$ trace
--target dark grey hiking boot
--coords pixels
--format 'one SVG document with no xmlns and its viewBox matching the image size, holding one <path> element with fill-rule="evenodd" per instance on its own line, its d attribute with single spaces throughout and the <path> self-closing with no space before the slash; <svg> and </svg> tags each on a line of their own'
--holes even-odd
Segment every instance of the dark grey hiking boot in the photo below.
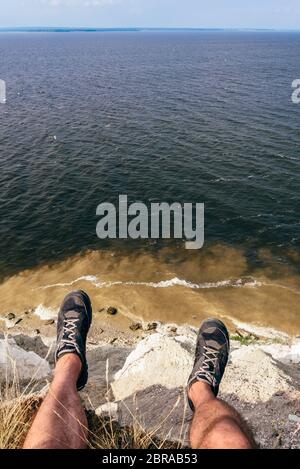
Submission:
<svg viewBox="0 0 300 469">
<path fill-rule="evenodd" d="M 229 351 L 230 347 L 229 342 L 229 335 L 226 327 L 219 319 L 207 319 L 202 324 L 198 334 L 195 355 L 194 367 L 188 381 L 187 392 L 195 382 L 199 381 L 207 383 L 211 388 L 215 396 L 217 396 L 219 389 L 219 385 L 223 376 L 228 359 Z M 194 406 L 190 399 L 188 399 L 190 407 L 194 412 Z"/>
<path fill-rule="evenodd" d="M 92 319 L 92 309 L 89 297 L 84 291 L 75 291 L 70 293 L 64 298 L 59 311 L 57 325 L 57 342 L 55 352 L 55 363 L 64 355 L 68 353 L 74 353 L 78 355 L 82 363 L 82 368 L 77 383 L 77 389 L 80 390 L 85 386 L 88 378 L 88 367 L 86 359 L 86 340 Z"/>
</svg>

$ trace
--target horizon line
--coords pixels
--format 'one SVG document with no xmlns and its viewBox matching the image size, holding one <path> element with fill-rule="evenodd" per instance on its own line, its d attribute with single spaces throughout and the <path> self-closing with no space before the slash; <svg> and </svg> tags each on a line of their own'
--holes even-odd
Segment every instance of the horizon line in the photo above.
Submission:
<svg viewBox="0 0 300 469">
<path fill-rule="evenodd" d="M 84 27 L 54 26 L 17 26 L 1 27 L 0 25 L 0 31 L 13 32 L 13 31 L 28 32 L 28 31 L 35 32 L 41 32 L 45 31 L 50 32 L 70 32 L 74 31 L 89 32 L 104 32 L 106 31 L 111 32 L 126 31 L 130 32 L 153 31 L 246 31 L 255 32 L 259 31 L 266 32 L 300 32 L 300 29 L 270 28 L 240 27 L 137 27 Z"/>
</svg>

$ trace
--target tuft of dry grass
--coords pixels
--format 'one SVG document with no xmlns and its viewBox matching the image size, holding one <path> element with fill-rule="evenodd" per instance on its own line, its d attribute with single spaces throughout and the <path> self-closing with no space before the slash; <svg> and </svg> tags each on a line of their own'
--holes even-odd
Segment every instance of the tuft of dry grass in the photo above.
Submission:
<svg viewBox="0 0 300 469">
<path fill-rule="evenodd" d="M 132 426 L 122 427 L 117 423 L 108 418 L 102 418 L 95 415 L 94 412 L 90 411 L 87 414 L 89 426 L 88 437 L 88 446 L 92 449 L 174 449 L 178 447 L 177 444 L 165 441 L 159 439 L 149 432 L 144 432 L 138 425 L 134 424 Z"/>
<path fill-rule="evenodd" d="M 0 390 L 0 449 L 19 449 L 21 448 L 34 418 L 42 402 L 43 398 L 43 394 L 34 394 L 33 387 L 29 393 L 27 386 L 25 391 L 21 391 L 18 382 L 17 375 L 12 382 L 7 382 Z M 132 426 L 122 427 L 110 417 L 98 417 L 93 410 L 87 410 L 86 413 L 88 421 L 88 437 L 87 446 L 91 449 L 174 449 L 182 447 L 182 445 L 159 439 L 155 436 L 156 430 L 149 432 L 145 432 L 137 420 L 133 416 L 133 421 Z"/>
<path fill-rule="evenodd" d="M 35 395 L 28 395 L 25 397 L 20 391 L 16 383 L 9 386 L 7 385 L 0 390 L 0 449 L 16 449 L 21 447 L 32 422 L 36 412 L 42 401 L 42 397 Z"/>
<path fill-rule="evenodd" d="M 88 437 L 87 446 L 91 449 L 165 449 L 178 448 L 178 444 L 160 440 L 150 433 L 143 432 L 137 424 L 130 427 L 122 427 L 116 422 L 109 418 L 102 418 L 97 416 L 92 410 L 87 411 L 88 425 Z M 30 395 L 25 396 L 21 394 L 17 397 L 6 399 L 6 394 L 2 391 L 0 395 L 0 449 L 19 449 L 21 448 L 31 424 L 42 401 L 42 396 Z"/>
<path fill-rule="evenodd" d="M 21 388 L 16 365 L 10 357 L 6 375 L 4 378 L 4 383 L 0 384 L 0 449 L 18 449 L 22 448 L 23 443 L 35 416 L 41 404 L 48 386 L 38 393 L 35 391 L 42 385 L 33 376 L 29 383 Z M 174 449 L 183 447 L 183 443 L 174 443 L 167 440 L 162 440 L 156 436 L 160 426 L 152 431 L 145 431 L 136 417 L 132 413 L 132 425 L 126 427 L 122 427 L 111 417 L 103 417 L 97 416 L 94 410 L 86 410 L 88 422 L 87 437 L 87 446 L 91 449 Z M 162 426 L 167 417 L 161 422 Z M 178 403 L 175 403 L 174 410 Z"/>
<path fill-rule="evenodd" d="M 0 382 L 0 449 L 17 449 L 21 447 L 35 415 L 43 399 L 42 393 L 35 393 L 37 384 L 34 374 L 26 386 L 21 390 L 20 382 L 15 361 L 7 354 L 8 361 L 6 369 L 5 375 Z"/>
</svg>

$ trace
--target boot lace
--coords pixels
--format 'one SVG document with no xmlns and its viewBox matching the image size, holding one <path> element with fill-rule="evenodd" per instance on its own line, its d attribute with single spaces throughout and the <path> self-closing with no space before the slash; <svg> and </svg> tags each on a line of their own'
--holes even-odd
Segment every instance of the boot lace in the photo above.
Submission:
<svg viewBox="0 0 300 469">
<path fill-rule="evenodd" d="M 204 358 L 202 366 L 200 371 L 196 373 L 196 378 L 201 378 L 201 379 L 205 378 L 210 385 L 213 386 L 215 380 L 214 373 L 217 363 L 219 359 L 219 351 L 206 346 L 204 346 Z"/>
<path fill-rule="evenodd" d="M 63 330 L 64 330 L 63 338 L 61 340 L 62 344 L 68 345 L 75 348 L 78 353 L 80 354 L 80 352 L 78 346 L 76 342 L 76 333 L 78 318 L 73 318 L 71 319 L 64 319 L 64 326 Z"/>
</svg>

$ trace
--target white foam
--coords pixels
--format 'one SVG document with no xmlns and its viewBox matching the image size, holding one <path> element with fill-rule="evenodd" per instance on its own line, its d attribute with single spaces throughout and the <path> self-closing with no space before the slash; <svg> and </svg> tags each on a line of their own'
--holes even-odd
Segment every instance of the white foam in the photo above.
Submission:
<svg viewBox="0 0 300 469">
<path fill-rule="evenodd" d="M 227 287 L 258 287 L 262 285 L 261 282 L 254 279 L 242 280 L 244 279 L 232 280 L 224 280 L 215 282 L 197 283 L 193 283 L 177 277 L 168 280 L 164 280 L 157 282 L 145 282 L 123 281 L 117 281 L 99 282 L 95 284 L 96 287 L 101 288 L 109 287 L 118 285 L 137 286 L 144 286 L 154 288 L 167 288 L 177 286 L 181 286 L 186 288 L 195 289 L 207 289 Z"/>
<path fill-rule="evenodd" d="M 34 314 L 38 316 L 39 318 L 43 320 L 47 320 L 57 318 L 57 310 L 56 310 L 52 308 L 47 308 L 41 304 L 37 306 L 38 307 L 34 310 Z"/>
<path fill-rule="evenodd" d="M 91 283 L 98 288 L 107 288 L 120 285 L 121 286 L 143 286 L 151 288 L 168 288 L 178 286 L 191 289 L 208 289 L 232 287 L 236 288 L 247 287 L 253 288 L 256 287 L 260 287 L 264 284 L 253 278 L 231 280 L 231 279 L 218 281 L 216 282 L 194 283 L 175 277 L 168 280 L 163 280 L 156 282 L 130 281 L 98 281 L 97 277 L 93 275 L 85 275 L 87 276 L 82 276 L 70 282 L 51 284 L 39 287 L 38 289 L 46 289 L 50 288 L 71 286 L 80 281 L 86 281 Z"/>
<path fill-rule="evenodd" d="M 115 286 L 143 286 L 151 288 L 168 288 L 178 286 L 191 289 L 206 289 L 229 288 L 249 288 L 268 287 L 284 289 L 294 294 L 300 295 L 300 291 L 291 287 L 275 283 L 271 283 L 263 281 L 250 277 L 235 279 L 228 279 L 215 282 L 194 283 L 186 280 L 175 277 L 167 280 L 163 280 L 156 282 L 132 281 L 99 281 L 96 275 L 85 275 L 77 278 L 70 282 L 58 283 L 41 286 L 37 289 L 45 289 L 57 287 L 64 287 L 71 286 L 79 282 L 84 281 L 92 283 L 96 288 L 107 288 Z"/>
<path fill-rule="evenodd" d="M 272 287 L 284 289 L 291 292 L 292 293 L 298 295 L 300 295 L 300 291 L 295 289 L 294 288 L 279 284 L 274 283 L 270 283 L 266 282 L 262 285 Z"/>
<path fill-rule="evenodd" d="M 56 287 L 60 287 L 71 286 L 78 282 L 83 281 L 85 281 L 93 283 L 97 282 L 97 277 L 91 275 L 87 275 L 85 276 L 81 276 L 70 282 L 61 283 L 51 284 L 39 287 L 37 288 L 40 289 L 46 289 Z"/>
<path fill-rule="evenodd" d="M 289 339 L 289 335 L 285 333 L 272 328 L 249 324 L 250 323 L 244 323 L 237 320 L 231 317 L 228 317 L 238 329 L 241 329 L 246 331 L 247 332 L 252 333 L 264 338 L 275 339 L 275 338 L 283 340 L 285 340 Z"/>
<path fill-rule="evenodd" d="M 297 161 L 298 159 L 298 158 L 287 155 L 279 154 L 279 153 L 276 155 L 275 156 L 281 157 L 279 158 L 295 161 L 293 160 Z"/>
</svg>

